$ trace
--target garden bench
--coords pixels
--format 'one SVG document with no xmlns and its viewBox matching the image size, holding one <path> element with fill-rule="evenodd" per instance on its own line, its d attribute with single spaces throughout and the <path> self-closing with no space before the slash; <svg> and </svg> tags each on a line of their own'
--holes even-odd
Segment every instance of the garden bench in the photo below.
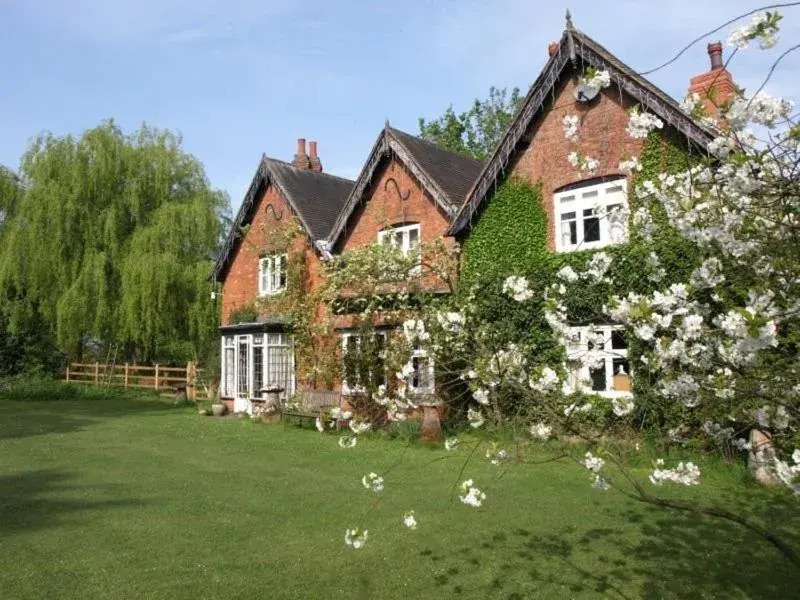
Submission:
<svg viewBox="0 0 800 600">
<path fill-rule="evenodd" d="M 315 419 L 331 409 L 340 407 L 340 391 L 324 390 L 298 390 L 290 402 L 286 403 L 283 407 L 282 414 L 282 418 L 291 417 L 303 419 Z"/>
</svg>

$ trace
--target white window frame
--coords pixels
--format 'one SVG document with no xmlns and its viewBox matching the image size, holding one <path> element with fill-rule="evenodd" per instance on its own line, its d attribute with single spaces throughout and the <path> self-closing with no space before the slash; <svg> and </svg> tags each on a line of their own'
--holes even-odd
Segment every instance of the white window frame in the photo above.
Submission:
<svg viewBox="0 0 800 600">
<path fill-rule="evenodd" d="M 433 358 L 429 356 L 426 350 L 415 346 L 412 351 L 411 358 L 407 364 L 411 368 L 418 372 L 417 379 L 423 379 L 427 385 L 419 386 L 415 386 L 411 380 L 408 386 L 413 393 L 420 394 L 435 394 L 435 371 Z M 418 359 L 417 365 L 420 369 L 414 369 L 414 358 Z"/>
<path fill-rule="evenodd" d="M 614 359 L 621 359 L 628 362 L 628 377 L 632 378 L 628 348 L 620 349 L 611 348 L 613 331 L 624 332 L 623 327 L 616 325 L 601 325 L 589 327 L 572 327 L 567 330 L 567 370 L 570 374 L 570 379 L 565 385 L 565 392 L 569 393 L 577 391 L 609 398 L 632 397 L 632 391 L 614 389 Z M 603 348 L 599 350 L 603 358 L 606 387 L 604 391 L 593 390 L 590 370 L 588 364 L 584 364 L 581 360 L 589 351 L 588 344 L 592 338 L 597 346 L 599 339 L 602 344 Z M 570 364 L 578 361 L 579 367 L 574 369 Z"/>
<path fill-rule="evenodd" d="M 379 231 L 377 235 L 377 240 L 379 244 L 384 244 L 388 243 L 400 251 L 404 256 L 408 257 L 413 252 L 418 251 L 421 241 L 421 228 L 420 224 L 409 224 L 390 228 Z M 418 253 L 416 257 L 417 261 L 410 274 L 419 275 L 421 268 L 421 258 Z M 416 243 L 412 245 L 411 240 L 411 232 L 416 231 Z M 399 235 L 400 243 L 396 243 Z"/>
<path fill-rule="evenodd" d="M 259 262 L 258 277 L 258 286 L 259 296 L 275 295 L 285 291 L 287 277 L 286 272 L 287 254 L 274 254 L 260 258 Z"/>
<path fill-rule="evenodd" d="M 555 244 L 557 253 L 602 248 L 607 246 L 625 243 L 628 237 L 627 214 L 627 179 L 621 178 L 596 184 L 579 187 L 555 193 L 553 197 L 555 225 Z M 599 239 L 595 241 L 584 241 L 585 233 L 585 221 L 591 218 L 598 218 Z M 571 233 L 571 228 L 565 228 L 565 223 L 575 223 L 575 244 L 564 238 Z M 573 218 L 567 220 L 562 218 L 573 212 Z M 618 210 L 608 210 L 613 206 L 619 206 Z M 585 214 L 591 211 L 592 215 Z"/>
<path fill-rule="evenodd" d="M 352 394 L 363 393 L 364 389 L 362 385 L 351 386 L 347 383 L 344 366 L 344 357 L 347 352 L 348 340 L 355 337 L 357 347 L 361 345 L 361 332 L 355 331 L 345 331 L 341 333 L 342 359 L 341 371 L 342 391 L 343 394 Z M 388 343 L 388 335 L 386 331 L 374 331 L 374 334 L 382 337 L 384 341 L 384 359 L 386 358 L 385 353 L 386 344 Z M 386 383 L 387 376 L 385 374 L 384 383 Z"/>
</svg>

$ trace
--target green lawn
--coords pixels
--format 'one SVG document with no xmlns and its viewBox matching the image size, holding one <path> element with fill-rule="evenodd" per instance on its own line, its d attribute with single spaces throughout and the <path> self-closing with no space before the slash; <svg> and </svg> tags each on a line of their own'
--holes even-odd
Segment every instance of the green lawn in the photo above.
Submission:
<svg viewBox="0 0 800 600">
<path fill-rule="evenodd" d="M 463 465 L 466 449 L 451 453 L 376 437 L 363 439 L 355 449 L 340 450 L 334 437 L 311 430 L 198 416 L 193 409 L 175 407 L 157 398 L 116 393 L 106 399 L 95 391 L 57 387 L 47 394 L 0 392 L 0 598 L 406 598 L 788 598 L 800 595 L 800 574 L 772 548 L 741 529 L 710 519 L 647 507 L 614 491 L 604 492 L 590 488 L 586 471 L 571 464 L 518 465 L 498 477 L 498 471 L 476 457 L 464 470 L 489 496 L 483 508 L 477 510 L 452 501 L 451 489 Z M 664 492 L 749 512 L 800 548 L 800 502 L 787 493 L 745 486 L 742 470 L 705 464 L 701 487 Z M 361 475 L 372 470 L 386 474 L 386 489 L 377 505 L 360 483 Z M 343 544 L 344 530 L 351 525 L 367 526 L 371 535 L 364 551 L 354 551 Z M 403 512 L 414 508 L 420 527 L 413 532 L 401 526 Z"/>
</svg>

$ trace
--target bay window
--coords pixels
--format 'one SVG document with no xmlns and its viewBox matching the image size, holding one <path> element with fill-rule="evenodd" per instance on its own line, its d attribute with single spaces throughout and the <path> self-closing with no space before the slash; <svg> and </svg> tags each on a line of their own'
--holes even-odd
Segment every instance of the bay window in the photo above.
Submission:
<svg viewBox="0 0 800 600">
<path fill-rule="evenodd" d="M 625 178 L 572 188 L 554 194 L 554 210 L 556 221 L 556 250 L 560 252 L 600 248 L 608 245 L 623 243 L 627 238 L 627 182 Z"/>
</svg>

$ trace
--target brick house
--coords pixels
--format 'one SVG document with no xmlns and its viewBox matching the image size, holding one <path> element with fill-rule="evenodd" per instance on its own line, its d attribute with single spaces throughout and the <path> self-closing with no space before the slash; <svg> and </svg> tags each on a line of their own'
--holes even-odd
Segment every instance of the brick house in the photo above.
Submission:
<svg viewBox="0 0 800 600">
<path fill-rule="evenodd" d="M 355 183 L 323 174 L 314 141 L 307 156 L 303 139 L 291 164 L 264 157 L 242 204 L 215 271 L 222 293 L 222 381 L 219 393 L 239 410 L 249 409 L 249 399 L 267 382 L 275 380 L 290 394 L 297 386 L 314 385 L 315 381 L 299 378 L 284 314 L 258 314 L 243 323 L 233 318 L 237 309 L 265 294 L 280 294 L 286 285 L 285 258 L 263 251 L 265 237 L 287 225 L 280 215 L 293 215 L 304 233 L 293 241 L 293 250 L 305 256 L 309 289 L 320 283 L 322 261 L 336 253 L 389 239 L 406 253 L 420 243 L 441 239 L 454 246 L 465 239 L 498 185 L 511 175 L 541 186 L 542 198 L 548 217 L 548 248 L 558 253 L 624 243 L 626 224 L 595 218 L 596 206 L 625 207 L 630 176 L 617 167 L 625 157 L 638 154 L 644 142 L 626 134 L 630 108 L 638 105 L 664 122 L 664 133 L 703 153 L 714 134 L 684 113 L 677 102 L 569 23 L 559 42 L 550 43 L 548 60 L 493 154 L 484 162 L 459 156 L 387 125 L 379 135 Z M 720 44 L 709 44 L 710 70 L 692 79 L 689 91 L 723 104 L 735 90 L 731 75 L 722 65 Z M 593 391 L 610 395 L 629 392 L 615 388 L 615 376 L 627 367 L 623 342 L 614 334 L 607 364 L 600 372 L 587 374 Z M 565 161 L 574 145 L 564 135 L 562 120 L 567 113 L 581 117 L 580 154 L 598 158 L 600 166 L 590 175 Z M 579 82 L 586 67 L 608 71 L 612 85 L 593 94 Z M 331 348 L 347 344 L 348 330 L 342 325 Z M 588 332 L 576 332 L 576 343 L 585 345 Z M 707 101 L 711 113 L 717 108 Z"/>
</svg>

